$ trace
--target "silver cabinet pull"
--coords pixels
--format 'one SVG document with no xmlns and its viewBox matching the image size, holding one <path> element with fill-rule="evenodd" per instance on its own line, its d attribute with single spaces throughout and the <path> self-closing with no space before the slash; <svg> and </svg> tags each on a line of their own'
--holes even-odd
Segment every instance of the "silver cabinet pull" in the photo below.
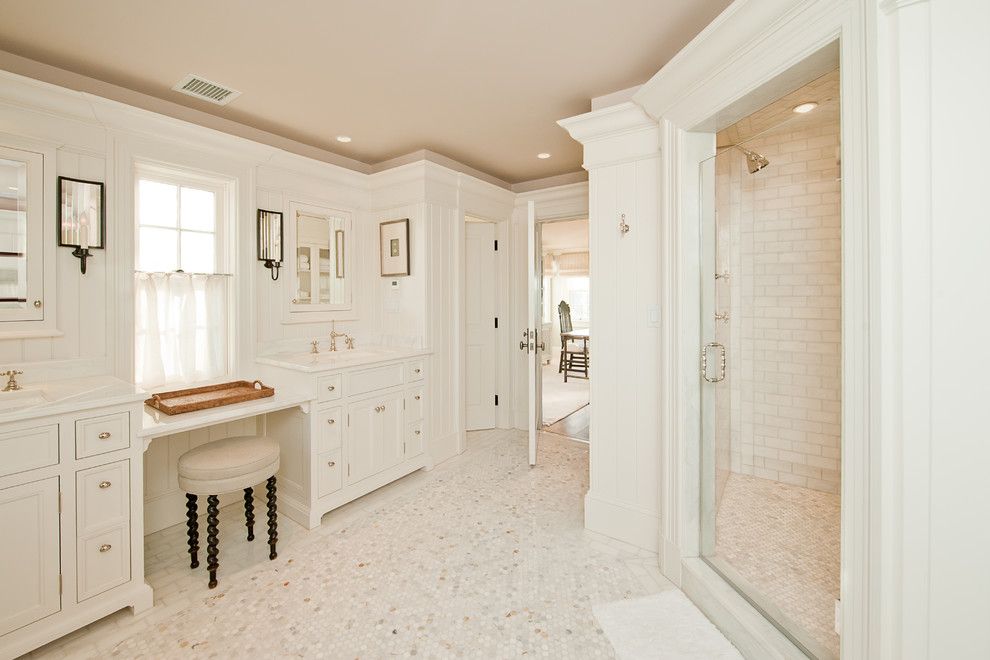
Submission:
<svg viewBox="0 0 990 660">
<path fill-rule="evenodd" d="M 702 349 L 701 354 L 701 374 L 706 382 L 715 383 L 724 380 L 726 372 L 726 349 L 721 343 L 715 342 L 707 343 Z M 711 348 L 718 348 L 720 352 L 720 360 L 719 375 L 715 378 L 709 378 L 708 373 L 708 350 Z"/>
<path fill-rule="evenodd" d="M 332 468 L 336 465 L 335 461 L 329 461 L 327 466 Z"/>
<path fill-rule="evenodd" d="M 36 308 L 41 308 L 43 303 L 42 302 L 41 300 L 36 300 L 33 302 L 33 306 Z"/>
<path fill-rule="evenodd" d="M 335 422 L 335 420 L 331 418 L 327 420 L 329 425 L 333 425 Z"/>
<path fill-rule="evenodd" d="M 113 547 L 109 544 L 103 544 L 99 546 L 99 552 L 104 553 L 109 552 L 112 548 Z"/>
<path fill-rule="evenodd" d="M 104 440 L 108 439 L 111 437 L 111 433 L 109 432 L 104 431 L 104 432 L 99 433 L 98 437 L 99 439 Z"/>
<path fill-rule="evenodd" d="M 422 398 L 421 397 L 420 395 L 415 395 L 414 399 L 418 401 Z"/>
<path fill-rule="evenodd" d="M 101 481 L 97 486 L 101 489 L 106 489 L 110 487 L 112 485 L 110 481 Z"/>
<path fill-rule="evenodd" d="M 414 368 L 414 373 L 417 374 L 421 373 L 421 369 L 420 368 L 416 368 L 415 370 Z"/>
<path fill-rule="evenodd" d="M 329 385 L 327 388 L 327 390 L 331 392 L 335 390 L 335 386 L 333 385 Z"/>
<path fill-rule="evenodd" d="M 419 429 L 415 430 L 415 435 L 419 435 L 421 434 L 421 430 L 417 430 Z"/>
</svg>

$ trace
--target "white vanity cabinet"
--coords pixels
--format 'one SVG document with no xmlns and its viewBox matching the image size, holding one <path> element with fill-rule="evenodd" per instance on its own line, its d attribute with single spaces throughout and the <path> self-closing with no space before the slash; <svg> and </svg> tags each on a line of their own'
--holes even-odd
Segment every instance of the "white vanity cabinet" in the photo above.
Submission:
<svg viewBox="0 0 990 660">
<path fill-rule="evenodd" d="M 308 412 L 296 409 L 267 414 L 266 433 L 281 444 L 281 467 L 278 475 L 280 511 L 310 529 L 319 525 L 322 516 L 329 511 L 427 465 L 429 458 L 425 452 L 428 423 L 426 399 L 428 388 L 427 368 L 428 356 L 422 351 L 365 351 L 365 358 L 350 359 L 346 350 L 321 357 L 299 354 L 259 359 L 263 378 L 291 389 L 312 392 L 313 401 Z"/>
<path fill-rule="evenodd" d="M 128 394 L 107 397 L 102 404 L 98 398 L 62 404 L 58 402 L 0 413 L 0 527 L 6 533 L 0 551 L 0 658 L 14 658 L 126 606 L 138 611 L 152 606 L 152 590 L 144 583 L 141 466 L 143 443 L 134 439 L 142 409 L 132 386 Z"/>
</svg>

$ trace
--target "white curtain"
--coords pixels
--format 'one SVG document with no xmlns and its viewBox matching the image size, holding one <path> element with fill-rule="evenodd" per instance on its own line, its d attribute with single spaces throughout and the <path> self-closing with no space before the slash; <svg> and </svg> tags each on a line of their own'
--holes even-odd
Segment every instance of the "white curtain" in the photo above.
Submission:
<svg viewBox="0 0 990 660">
<path fill-rule="evenodd" d="M 176 273 L 135 273 L 136 298 L 135 321 L 135 381 L 145 388 L 174 383 L 188 383 L 218 378 L 227 372 L 227 282 L 225 276 Z"/>
</svg>

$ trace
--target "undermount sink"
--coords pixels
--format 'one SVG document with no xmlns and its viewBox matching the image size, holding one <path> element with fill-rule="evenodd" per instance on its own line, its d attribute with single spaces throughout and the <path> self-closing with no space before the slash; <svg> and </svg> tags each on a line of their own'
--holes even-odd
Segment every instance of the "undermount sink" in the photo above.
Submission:
<svg viewBox="0 0 990 660">
<path fill-rule="evenodd" d="M 280 366 L 299 369 L 306 371 L 318 371 L 336 367 L 390 359 L 395 356 L 401 357 L 405 353 L 400 349 L 378 346 L 372 346 L 353 349 L 340 348 L 336 351 L 330 351 L 324 350 L 318 353 L 307 352 L 285 352 L 259 357 L 260 362 Z"/>
<path fill-rule="evenodd" d="M 21 389 L 9 391 L 0 391 L 0 411 L 48 403 L 52 400 L 47 397 L 42 389 L 38 387 L 25 387 Z"/>
</svg>

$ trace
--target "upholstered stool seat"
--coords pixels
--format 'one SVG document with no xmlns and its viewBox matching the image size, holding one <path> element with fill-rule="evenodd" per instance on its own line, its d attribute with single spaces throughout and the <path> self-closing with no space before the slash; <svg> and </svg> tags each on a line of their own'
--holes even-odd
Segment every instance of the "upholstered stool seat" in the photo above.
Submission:
<svg viewBox="0 0 990 660">
<path fill-rule="evenodd" d="M 192 569 L 198 567 L 198 496 L 207 495 L 207 542 L 208 569 L 210 574 L 209 588 L 217 586 L 216 572 L 218 568 L 218 527 L 219 495 L 240 490 L 244 491 L 245 511 L 249 542 L 254 539 L 254 515 L 253 486 L 265 480 L 267 493 L 270 559 L 275 559 L 277 538 L 276 475 L 279 468 L 279 443 L 264 436 L 236 436 L 204 444 L 181 455 L 178 461 L 178 486 L 187 493 L 187 522 Z"/>
</svg>

